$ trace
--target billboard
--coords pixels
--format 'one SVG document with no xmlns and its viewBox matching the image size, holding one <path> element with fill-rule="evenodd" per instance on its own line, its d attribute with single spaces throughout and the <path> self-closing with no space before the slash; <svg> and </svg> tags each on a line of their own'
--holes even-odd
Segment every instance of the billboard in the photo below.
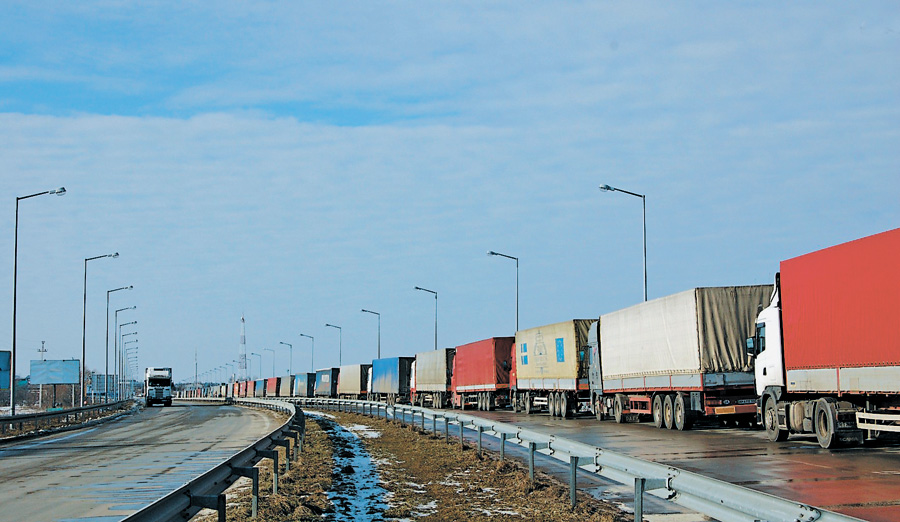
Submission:
<svg viewBox="0 0 900 522">
<path fill-rule="evenodd" d="M 10 385 L 10 377 L 11 351 L 0 351 L 0 389 L 9 389 Z"/>
<path fill-rule="evenodd" d="M 79 384 L 79 371 L 80 365 L 78 360 L 31 360 L 31 384 Z"/>
</svg>

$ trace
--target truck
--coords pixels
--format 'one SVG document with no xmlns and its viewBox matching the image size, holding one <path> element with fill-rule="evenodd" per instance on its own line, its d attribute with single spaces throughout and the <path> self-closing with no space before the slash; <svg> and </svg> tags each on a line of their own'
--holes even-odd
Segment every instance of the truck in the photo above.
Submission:
<svg viewBox="0 0 900 522">
<path fill-rule="evenodd" d="M 513 397 L 515 410 L 523 409 L 527 415 L 545 409 L 554 417 L 571 417 L 582 405 L 589 406 L 590 394 L 586 351 L 588 331 L 592 320 L 584 319 L 574 319 L 558 323 L 519 331 L 515 335 L 516 353 L 517 388 Z"/>
<path fill-rule="evenodd" d="M 513 359 L 512 354 L 515 343 L 515 337 L 495 337 L 455 347 L 456 353 L 453 364 L 451 388 L 452 392 L 451 402 L 453 407 L 463 409 L 471 407 L 484 411 L 510 405 L 510 376 Z"/>
<path fill-rule="evenodd" d="M 325 369 L 321 369 L 316 372 L 315 388 L 314 392 L 316 397 L 337 398 L 337 389 L 339 378 L 340 368 L 327 368 Z"/>
<path fill-rule="evenodd" d="M 372 364 L 353 364 L 339 367 L 339 377 L 337 387 L 337 394 L 339 398 L 352 399 L 365 399 L 367 392 L 369 372 Z"/>
<path fill-rule="evenodd" d="M 411 402 L 422 407 L 428 405 L 434 408 L 442 409 L 448 405 L 451 394 L 451 381 L 454 357 L 456 352 L 454 348 L 444 348 L 419 353 L 415 355 L 415 360 L 411 369 Z"/>
<path fill-rule="evenodd" d="M 602 315 L 589 333 L 592 410 L 600 418 L 613 418 L 619 423 L 650 418 L 657 428 L 689 430 L 697 420 L 723 420 L 750 425 L 755 419 L 756 401 L 752 360 L 746 353 L 744 339 L 753 331 L 755 315 L 767 301 L 772 289 L 771 285 L 695 288 Z"/>
<path fill-rule="evenodd" d="M 157 404 L 161 404 L 165 406 L 171 406 L 172 402 L 173 389 L 172 368 L 154 367 L 148 367 L 145 371 L 145 379 L 144 386 L 146 391 L 145 398 L 147 407 Z"/>
<path fill-rule="evenodd" d="M 900 432 L 900 271 L 900 229 L 894 229 L 789 259 L 781 262 L 769 306 L 758 313 L 753 336 L 745 341 L 748 354 L 755 357 L 756 401 L 757 420 L 762 423 L 770 442 L 784 441 L 792 434 L 814 434 L 822 448 L 862 444 L 864 440 Z"/>
<path fill-rule="evenodd" d="M 314 397 L 316 374 L 311 372 L 306 373 L 302 373 L 294 375 L 294 382 L 293 397 Z"/>
<path fill-rule="evenodd" d="M 410 399 L 410 382 L 412 362 L 416 361 L 414 357 L 394 357 L 373 360 L 372 366 L 371 391 L 372 400 L 385 402 L 390 405 L 401 403 L 408 403 Z"/>
</svg>

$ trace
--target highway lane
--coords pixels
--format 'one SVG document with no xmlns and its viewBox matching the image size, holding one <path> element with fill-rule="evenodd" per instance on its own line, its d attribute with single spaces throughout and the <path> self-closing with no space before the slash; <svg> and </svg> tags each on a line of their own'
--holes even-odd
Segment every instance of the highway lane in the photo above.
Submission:
<svg viewBox="0 0 900 522">
<path fill-rule="evenodd" d="M 120 520 L 216 465 L 278 427 L 282 422 L 272 412 L 232 406 L 177 405 L 167 408 L 151 408 L 96 427 L 0 446 L 0 520 L 65 521 L 89 520 L 102 522 Z"/>
<path fill-rule="evenodd" d="M 657 429 L 649 423 L 616 424 L 612 421 L 598 421 L 592 417 L 585 416 L 572 419 L 555 419 L 545 414 L 530 415 L 516 414 L 509 411 L 479 412 L 466 411 L 466 413 L 496 420 L 582 442 L 640 458 L 669 465 L 789 499 L 876 522 L 895 522 L 900 520 L 900 443 L 876 442 L 863 447 L 828 450 L 819 447 L 814 436 L 792 438 L 787 443 L 769 443 L 764 432 L 737 428 L 704 427 L 686 432 Z"/>
</svg>

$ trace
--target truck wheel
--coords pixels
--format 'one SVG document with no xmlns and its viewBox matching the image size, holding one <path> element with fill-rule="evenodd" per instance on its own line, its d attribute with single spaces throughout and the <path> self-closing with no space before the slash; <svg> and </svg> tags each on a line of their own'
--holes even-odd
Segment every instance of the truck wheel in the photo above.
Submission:
<svg viewBox="0 0 900 522">
<path fill-rule="evenodd" d="M 778 424 L 776 400 L 772 397 L 765 401 L 763 423 L 768 439 L 773 442 L 781 442 L 787 440 L 789 433 L 788 431 L 780 428 Z"/>
<path fill-rule="evenodd" d="M 552 418 L 556 416 L 556 398 L 554 392 L 550 392 L 548 399 L 548 411 Z"/>
<path fill-rule="evenodd" d="M 685 396 L 681 393 L 677 393 L 674 405 L 674 417 L 675 427 L 680 431 L 690 430 L 692 426 L 693 422 L 692 416 L 690 411 L 685 404 Z"/>
<path fill-rule="evenodd" d="M 512 409 L 514 413 L 517 413 L 521 411 L 519 397 L 517 393 L 515 393 L 511 395 L 511 403 Z"/>
<path fill-rule="evenodd" d="M 652 412 L 653 422 L 654 426 L 658 428 L 662 428 L 664 423 L 663 420 L 663 401 L 661 395 L 658 394 L 653 396 L 652 403 Z"/>
<path fill-rule="evenodd" d="M 592 405 L 593 403 L 593 412 L 597 420 L 602 421 L 603 419 L 603 415 L 601 403 L 602 399 L 600 395 L 594 395 Z"/>
<path fill-rule="evenodd" d="M 663 418 L 664 424 L 666 429 L 673 429 L 674 425 L 674 405 L 672 395 L 666 395 L 663 401 Z"/>
<path fill-rule="evenodd" d="M 523 408 L 526 414 L 529 415 L 533 413 L 533 409 L 530 392 L 529 392 L 525 394 L 524 399 L 524 408 Z"/>
<path fill-rule="evenodd" d="M 495 408 L 495 399 L 493 395 L 493 392 L 486 392 L 486 402 L 487 410 L 492 412 Z"/>
<path fill-rule="evenodd" d="M 560 417 L 565 418 L 569 418 L 570 416 L 568 396 L 566 392 L 561 392 L 558 399 L 558 403 L 559 407 Z"/>
<path fill-rule="evenodd" d="M 822 448 L 829 449 L 836 447 L 839 439 L 836 435 L 837 413 L 833 399 L 827 398 L 821 398 L 816 401 L 814 419 L 814 428 L 818 442 Z"/>
<path fill-rule="evenodd" d="M 613 410 L 614 408 L 614 416 L 616 423 L 625 423 L 626 421 L 624 412 L 626 399 L 624 395 L 616 395 L 614 401 Z"/>
</svg>

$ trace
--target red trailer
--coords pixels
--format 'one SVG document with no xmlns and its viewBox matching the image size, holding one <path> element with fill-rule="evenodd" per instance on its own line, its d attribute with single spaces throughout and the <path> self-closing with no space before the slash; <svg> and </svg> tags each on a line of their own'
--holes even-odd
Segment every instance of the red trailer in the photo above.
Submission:
<svg viewBox="0 0 900 522">
<path fill-rule="evenodd" d="M 475 407 L 480 410 L 492 410 L 497 406 L 505 406 L 509 405 L 510 372 L 512 365 L 512 349 L 515 343 L 515 337 L 496 337 L 456 347 L 451 381 L 452 395 L 451 401 L 454 408 Z"/>
<path fill-rule="evenodd" d="M 857 444 L 882 432 L 900 432 L 900 301 L 900 229 L 895 229 L 781 262 L 771 305 L 757 317 L 755 335 L 747 344 L 749 353 L 756 356 L 755 366 L 758 416 L 772 441 L 782 441 L 792 433 L 815 433 L 821 446 L 828 448 L 841 444 Z"/>
<path fill-rule="evenodd" d="M 265 397 L 276 397 L 278 388 L 278 379 L 279 378 L 275 377 L 265 379 Z"/>
</svg>

